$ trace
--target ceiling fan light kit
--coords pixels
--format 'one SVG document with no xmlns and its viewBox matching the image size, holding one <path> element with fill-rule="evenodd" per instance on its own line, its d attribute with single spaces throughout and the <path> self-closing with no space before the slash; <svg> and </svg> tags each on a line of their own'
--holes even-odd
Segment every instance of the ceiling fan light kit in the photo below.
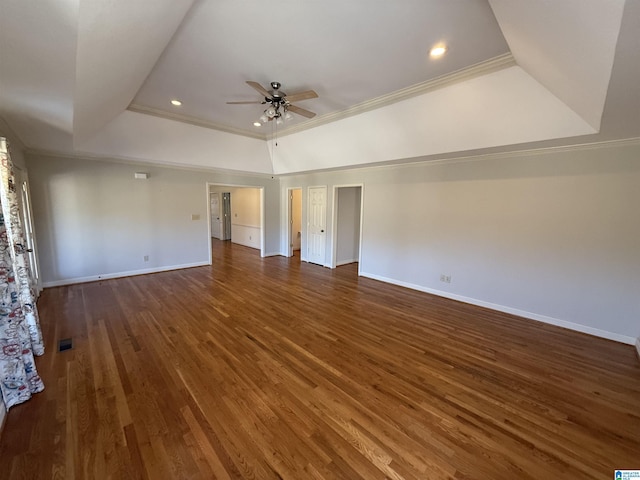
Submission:
<svg viewBox="0 0 640 480">
<path fill-rule="evenodd" d="M 258 121 L 262 124 L 275 120 L 276 125 L 281 125 L 284 121 L 293 118 L 292 112 L 308 118 L 312 118 L 317 114 L 292 104 L 292 102 L 315 98 L 319 97 L 315 91 L 310 90 L 289 95 L 280 90 L 281 86 L 280 82 L 270 82 L 271 90 L 266 90 L 258 82 L 248 81 L 246 83 L 264 96 L 264 101 L 253 101 L 227 102 L 227 104 L 256 104 L 269 105 L 263 112 Z"/>
</svg>

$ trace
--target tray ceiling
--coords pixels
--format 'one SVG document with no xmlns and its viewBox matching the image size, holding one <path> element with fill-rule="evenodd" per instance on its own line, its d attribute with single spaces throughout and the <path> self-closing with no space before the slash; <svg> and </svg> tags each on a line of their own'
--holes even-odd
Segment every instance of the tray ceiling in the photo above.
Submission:
<svg viewBox="0 0 640 480">
<path fill-rule="evenodd" d="M 170 163 L 175 163 L 263 172 L 305 171 L 304 160 L 280 165 L 265 141 L 273 134 L 272 123 L 258 128 L 252 125 L 262 112 L 261 105 L 226 105 L 228 101 L 260 100 L 259 95 L 244 83 L 249 79 L 265 85 L 278 80 L 286 93 L 314 89 L 320 96 L 297 104 L 318 114 L 312 121 L 299 116 L 280 127 L 279 136 L 290 136 L 290 158 L 308 154 L 309 145 L 324 145 L 337 139 L 359 159 L 345 158 L 338 166 L 434 156 L 520 146 L 607 140 L 640 134 L 639 62 L 637 58 L 640 4 L 639 0 L 536 2 L 525 0 L 411 0 L 398 3 L 362 1 L 342 2 L 248 1 L 190 0 L 156 0 L 149 2 L 75 0 L 35 2 L 2 1 L 0 23 L 0 115 L 27 149 Z M 367 136 L 378 140 L 393 136 L 369 161 L 365 155 Z M 443 42 L 448 49 L 444 58 L 430 59 L 428 49 Z M 482 137 L 476 133 L 505 122 L 523 130 L 492 131 Z M 308 168 L 320 168 L 325 160 L 316 153 Z M 216 149 L 224 153 L 226 160 L 210 154 Z M 342 126 L 348 126 L 354 135 L 343 135 Z M 500 69 L 514 69 L 510 74 L 496 75 Z M 178 108 L 169 103 L 173 98 L 183 102 Z M 414 118 L 418 125 L 405 124 L 407 117 Z M 514 116 L 512 123 L 496 114 Z"/>
</svg>

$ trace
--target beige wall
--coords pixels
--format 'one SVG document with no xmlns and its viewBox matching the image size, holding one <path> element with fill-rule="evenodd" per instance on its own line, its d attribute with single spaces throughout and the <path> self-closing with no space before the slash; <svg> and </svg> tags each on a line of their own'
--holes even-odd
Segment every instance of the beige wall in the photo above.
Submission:
<svg viewBox="0 0 640 480">
<path fill-rule="evenodd" d="M 260 206 L 261 198 L 260 200 L 261 193 L 260 189 L 254 188 L 234 188 L 228 190 L 231 194 L 231 219 L 232 227 L 231 238 L 232 242 L 253 248 L 260 249 L 261 222 L 260 217 L 261 210 Z"/>
<path fill-rule="evenodd" d="M 169 168 L 158 166 L 36 155 L 28 155 L 27 160 L 31 185 L 34 216 L 40 255 L 41 275 L 46 286 L 209 263 L 210 234 L 207 214 L 208 202 L 207 183 L 213 183 L 259 186 L 264 188 L 266 203 L 266 252 L 277 252 L 279 243 L 279 181 L 269 176 L 247 175 Z M 133 174 L 138 171 L 149 172 L 148 180 L 135 180 Z"/>
<path fill-rule="evenodd" d="M 227 190 L 231 193 L 231 211 L 233 224 L 254 227 L 260 227 L 260 189 L 254 188 L 236 188 L 234 187 Z"/>
<path fill-rule="evenodd" d="M 427 163 L 282 176 L 282 188 L 303 186 L 303 217 L 306 213 L 306 188 L 315 185 L 327 185 L 364 184 L 363 223 L 360 270 L 363 275 L 540 320 L 630 343 L 640 335 L 640 303 L 637 296 L 640 283 L 640 225 L 637 210 L 640 203 L 640 143 L 498 156 L 459 162 Z M 330 244 L 334 232 L 328 231 L 325 264 L 329 264 L 335 245 Z M 441 274 L 451 276 L 451 283 L 440 282 Z M 333 212 L 332 200 L 329 196 L 327 212 Z M 303 253 L 307 238 L 303 232 Z"/>
</svg>

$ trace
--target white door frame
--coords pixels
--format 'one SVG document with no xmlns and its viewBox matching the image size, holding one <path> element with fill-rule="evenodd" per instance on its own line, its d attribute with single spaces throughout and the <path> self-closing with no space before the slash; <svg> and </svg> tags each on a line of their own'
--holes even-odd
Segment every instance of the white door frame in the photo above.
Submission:
<svg viewBox="0 0 640 480">
<path fill-rule="evenodd" d="M 337 195 L 337 190 L 341 188 L 359 187 L 361 188 L 360 207 L 360 222 L 359 241 L 358 264 L 358 276 L 360 276 L 361 264 L 363 229 L 364 207 L 364 183 L 358 183 L 354 184 L 333 185 L 332 212 L 332 230 L 331 253 L 331 263 L 330 268 L 336 268 L 337 258 L 337 218 L 338 214 Z"/>
<path fill-rule="evenodd" d="M 261 257 L 265 257 L 266 232 L 265 231 L 265 186 L 248 185 L 208 182 L 206 184 L 207 210 L 207 232 L 209 256 L 209 265 L 212 265 L 211 227 L 211 213 L 210 196 L 212 187 L 217 187 L 248 188 L 260 189 L 260 253 Z"/>
</svg>

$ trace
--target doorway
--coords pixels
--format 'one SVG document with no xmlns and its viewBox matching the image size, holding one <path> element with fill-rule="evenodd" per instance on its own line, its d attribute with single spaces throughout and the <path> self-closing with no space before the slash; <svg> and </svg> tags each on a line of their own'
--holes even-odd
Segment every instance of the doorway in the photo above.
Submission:
<svg viewBox="0 0 640 480">
<path fill-rule="evenodd" d="M 343 265 L 354 263 L 358 263 L 358 272 L 361 252 L 362 210 L 362 193 L 363 189 L 362 185 L 334 186 L 333 243 L 332 268 Z"/>
<path fill-rule="evenodd" d="M 209 245 L 210 263 L 212 259 L 212 253 L 211 242 L 217 240 L 228 241 L 260 250 L 260 256 L 265 257 L 265 230 L 264 187 L 242 185 L 220 184 L 207 183 L 207 201 L 209 232 Z"/>
<path fill-rule="evenodd" d="M 301 252 L 302 222 L 302 188 L 289 188 L 287 192 L 288 204 L 288 231 L 287 235 L 288 255 L 289 257 L 294 256 L 295 252 Z"/>
</svg>

